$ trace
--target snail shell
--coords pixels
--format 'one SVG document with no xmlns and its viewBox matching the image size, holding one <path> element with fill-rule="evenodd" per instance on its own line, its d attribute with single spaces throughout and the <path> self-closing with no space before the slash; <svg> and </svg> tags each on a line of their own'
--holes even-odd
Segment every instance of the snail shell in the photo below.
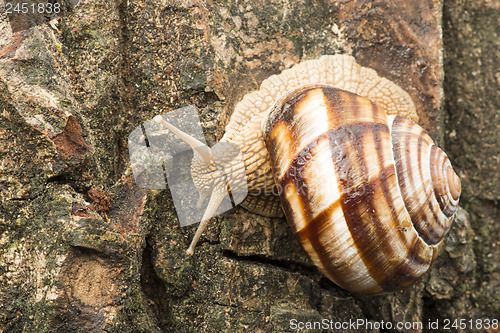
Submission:
<svg viewBox="0 0 500 333">
<path fill-rule="evenodd" d="M 340 286 L 356 293 L 379 294 L 400 290 L 412 284 L 429 269 L 436 258 L 457 207 L 461 189 L 460 182 L 444 152 L 436 146 L 424 130 L 415 123 L 418 119 L 413 102 L 407 93 L 389 80 L 379 77 L 375 71 L 358 65 L 352 56 L 336 55 L 303 62 L 265 80 L 259 90 L 246 95 L 237 105 L 221 141 L 234 143 L 241 149 L 247 178 L 249 195 L 242 205 L 251 211 L 268 216 L 278 216 L 284 212 L 291 227 L 315 265 L 331 280 Z M 191 172 L 196 185 L 202 179 L 213 179 L 214 159 L 208 147 L 192 143 L 195 152 Z M 192 254 L 197 241 L 222 199 L 224 191 L 216 185 L 211 191 L 198 185 L 201 197 L 211 196 L 201 223 L 187 252 Z"/>
<path fill-rule="evenodd" d="M 443 151 L 436 147 L 429 136 L 416 124 L 400 116 L 389 116 L 366 98 L 331 86 L 325 85 L 302 88 L 293 92 L 273 107 L 267 116 L 264 135 L 284 210 L 290 225 L 314 263 L 327 277 L 345 289 L 364 294 L 377 294 L 395 291 L 409 286 L 428 270 L 436 257 L 445 235 L 449 229 L 458 199 L 460 183 Z"/>
</svg>

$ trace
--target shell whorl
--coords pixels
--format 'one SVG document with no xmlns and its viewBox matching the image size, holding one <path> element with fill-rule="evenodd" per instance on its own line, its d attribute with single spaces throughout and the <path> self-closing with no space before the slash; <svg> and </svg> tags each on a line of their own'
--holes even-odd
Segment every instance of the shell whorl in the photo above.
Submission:
<svg viewBox="0 0 500 333">
<path fill-rule="evenodd" d="M 441 149 L 434 145 L 432 140 L 420 126 L 402 117 L 389 117 L 392 127 L 392 139 L 394 156 L 396 164 L 398 179 L 406 207 L 416 229 L 422 238 L 429 244 L 436 244 L 440 243 L 450 227 L 451 219 L 457 208 L 460 190 L 460 181 L 451 166 L 449 159 Z"/>
<path fill-rule="evenodd" d="M 450 186 L 442 184 L 449 172 L 446 155 L 436 147 L 422 129 L 412 122 L 397 116 L 388 117 L 383 110 L 367 99 L 347 91 L 325 85 L 304 88 L 289 94 L 271 109 L 263 126 L 263 132 L 284 210 L 290 225 L 315 264 L 333 281 L 344 288 L 358 293 L 378 294 L 406 288 L 428 270 L 436 257 L 444 235 L 448 231 L 451 220 L 449 215 L 456 207 L 456 200 L 439 199 L 446 190 L 452 188 L 457 178 L 452 174 Z M 421 190 L 414 200 L 411 190 Z M 434 168 L 432 162 L 426 162 L 430 157 L 438 162 Z M 404 162 L 394 161 L 398 153 Z M 421 183 L 416 180 L 416 176 L 425 176 Z M 437 209 L 433 215 L 428 209 Z M 417 144 L 416 150 L 408 145 Z M 435 179 L 439 186 L 432 186 Z"/>
</svg>

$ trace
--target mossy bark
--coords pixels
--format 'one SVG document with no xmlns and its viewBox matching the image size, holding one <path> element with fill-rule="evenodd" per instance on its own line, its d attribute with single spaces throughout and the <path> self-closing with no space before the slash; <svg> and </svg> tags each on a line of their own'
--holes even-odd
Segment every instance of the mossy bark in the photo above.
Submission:
<svg viewBox="0 0 500 333">
<path fill-rule="evenodd" d="M 470 223 L 474 232 L 472 236 L 476 267 L 471 276 L 470 287 L 465 290 L 470 295 L 460 297 L 460 304 L 468 305 L 467 309 L 457 311 L 447 302 L 438 302 L 437 306 L 443 311 L 446 307 L 449 315 L 458 315 L 462 313 L 475 317 L 487 316 L 499 318 L 500 314 L 500 242 L 497 236 L 500 230 L 500 97 L 498 93 L 500 86 L 500 68 L 497 61 L 500 50 L 500 1 L 471 1 L 453 0 L 445 2 L 444 10 L 445 28 L 444 40 L 445 44 L 445 104 L 446 118 L 445 147 L 461 178 L 463 191 L 461 201 L 462 207 L 468 211 Z"/>
<path fill-rule="evenodd" d="M 496 93 L 500 80 L 497 66 L 499 5 L 493 1 L 446 0 L 444 4 L 444 26 L 441 22 L 442 3 L 430 0 L 415 2 L 385 1 L 240 2 L 162 1 L 96 1 L 81 1 L 74 9 L 67 5 L 55 21 L 40 21 L 35 25 L 20 21 L 14 26 L 2 12 L 0 21 L 0 331 L 11 332 L 281 332 L 290 330 L 291 320 L 346 322 L 360 320 L 375 322 L 422 322 L 423 331 L 430 331 L 427 321 L 460 318 L 499 318 L 499 247 L 495 237 L 499 222 L 499 101 Z M 127 137 L 132 130 L 154 116 L 192 103 L 197 106 L 206 139 L 212 145 L 221 137 L 235 104 L 247 93 L 258 88 L 263 79 L 303 60 L 340 52 L 354 55 L 362 65 L 376 69 L 381 75 L 398 83 L 410 94 L 417 107 L 421 123 L 446 151 L 459 171 L 464 190 L 461 206 L 437 263 L 423 279 L 406 291 L 379 297 L 363 297 L 346 292 L 327 280 L 311 263 L 284 220 L 261 217 L 238 208 L 214 218 L 192 257 L 184 254 L 195 227 L 180 228 L 169 190 L 157 191 L 138 188 L 129 167 Z M 446 79 L 443 95 L 443 29 Z M 337 331 L 311 328 L 308 332 Z"/>
</svg>

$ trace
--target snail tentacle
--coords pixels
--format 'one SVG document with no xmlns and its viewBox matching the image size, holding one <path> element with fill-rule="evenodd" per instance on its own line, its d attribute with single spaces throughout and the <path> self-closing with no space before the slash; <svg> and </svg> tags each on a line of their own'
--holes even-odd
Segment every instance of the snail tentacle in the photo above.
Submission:
<svg viewBox="0 0 500 333">
<path fill-rule="evenodd" d="M 195 138 L 182 131 L 166 121 L 165 121 L 160 114 L 153 119 L 158 123 L 165 127 L 185 142 L 196 152 L 208 163 L 212 162 L 212 157 L 211 150 L 208 146 L 204 144 Z"/>
<path fill-rule="evenodd" d="M 189 247 L 186 251 L 187 254 L 191 255 L 194 253 L 194 249 L 201 235 L 208 225 L 210 219 L 215 213 L 220 204 L 226 195 L 226 189 L 220 182 L 213 190 L 207 207 L 202 218 L 202 220 L 199 225 Z"/>
</svg>

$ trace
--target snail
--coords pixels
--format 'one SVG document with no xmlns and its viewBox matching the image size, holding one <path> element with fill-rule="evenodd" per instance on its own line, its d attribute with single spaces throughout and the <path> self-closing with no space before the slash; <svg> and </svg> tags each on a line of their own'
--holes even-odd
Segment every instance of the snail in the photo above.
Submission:
<svg viewBox="0 0 500 333">
<path fill-rule="evenodd" d="M 418 118 L 414 105 L 408 93 L 394 83 L 379 76 L 374 70 L 360 66 L 351 55 L 327 55 L 314 60 L 307 60 L 263 81 L 259 90 L 247 94 L 236 106 L 220 142 L 231 142 L 241 149 L 250 194 L 241 205 L 250 211 L 267 216 L 279 216 L 285 213 L 288 223 L 315 265 L 332 281 L 341 287 L 356 293 L 372 295 L 388 293 L 407 288 L 429 270 L 437 256 L 458 205 L 461 184 L 446 155 L 416 122 Z M 190 145 L 195 151 L 190 171 L 200 194 L 200 201 L 209 196 L 209 203 L 187 253 L 193 254 L 194 247 L 225 194 L 225 183 L 220 177 L 224 151 L 212 149 L 169 124 L 159 115 L 154 120 L 166 127 Z"/>
</svg>

